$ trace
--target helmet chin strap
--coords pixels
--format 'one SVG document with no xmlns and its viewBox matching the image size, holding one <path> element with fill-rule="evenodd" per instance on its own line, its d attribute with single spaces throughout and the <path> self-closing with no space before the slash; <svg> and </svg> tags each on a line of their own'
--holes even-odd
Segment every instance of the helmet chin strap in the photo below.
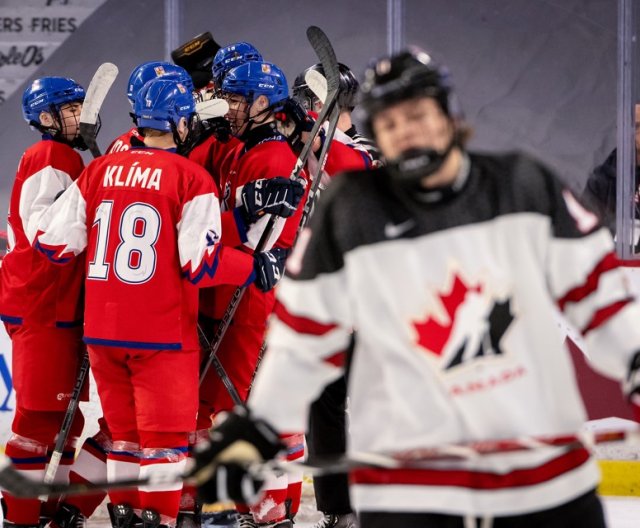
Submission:
<svg viewBox="0 0 640 528">
<path fill-rule="evenodd" d="M 251 125 L 255 124 L 257 125 L 261 125 L 265 123 L 271 110 L 271 106 L 269 106 L 252 117 L 248 117 L 244 124 L 245 128 L 241 135 L 240 134 L 239 139 L 244 140 L 247 136 L 251 129 Z M 266 114 L 263 120 L 259 121 L 255 118 L 257 118 L 264 114 Z"/>
<path fill-rule="evenodd" d="M 440 151 L 428 148 L 418 148 L 410 149 L 401 154 L 398 158 L 392 161 L 388 162 L 387 168 L 394 182 L 401 187 L 406 190 L 412 191 L 420 189 L 422 180 L 428 177 L 440 169 L 450 154 L 453 149 L 458 143 L 454 136 L 444 150 Z"/>
</svg>

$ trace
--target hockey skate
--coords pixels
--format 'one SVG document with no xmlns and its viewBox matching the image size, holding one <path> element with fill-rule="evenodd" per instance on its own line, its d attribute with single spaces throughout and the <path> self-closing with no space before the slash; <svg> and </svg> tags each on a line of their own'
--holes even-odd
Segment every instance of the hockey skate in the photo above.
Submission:
<svg viewBox="0 0 640 528">
<path fill-rule="evenodd" d="M 311 528 L 358 528 L 359 524 L 355 513 L 348 513 L 344 514 L 324 514 L 324 517 Z"/>
<path fill-rule="evenodd" d="M 141 519 L 141 528 L 169 528 L 168 524 L 161 524 L 161 516 L 156 511 L 148 509 L 143 509 L 140 515 Z"/>
<path fill-rule="evenodd" d="M 49 523 L 47 523 L 46 528 L 85 528 L 86 524 L 86 518 L 77 507 L 65 503 L 61 503 Z"/>
<path fill-rule="evenodd" d="M 138 528 L 141 526 L 141 522 L 140 518 L 136 516 L 132 508 L 127 504 L 118 504 L 114 505 L 109 503 L 107 507 L 112 526 L 114 528 Z"/>
</svg>

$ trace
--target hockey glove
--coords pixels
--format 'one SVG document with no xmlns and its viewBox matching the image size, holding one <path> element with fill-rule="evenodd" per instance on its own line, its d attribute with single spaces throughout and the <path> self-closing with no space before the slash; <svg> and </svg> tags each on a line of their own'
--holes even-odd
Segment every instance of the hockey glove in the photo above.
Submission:
<svg viewBox="0 0 640 528">
<path fill-rule="evenodd" d="M 264 292 L 271 290 L 279 281 L 284 273 L 285 265 L 289 250 L 278 248 L 274 248 L 269 251 L 254 254 L 254 269 L 256 277 L 255 282 L 256 286 Z"/>
<path fill-rule="evenodd" d="M 241 194 L 242 206 L 245 219 L 248 224 L 254 223 L 267 213 L 282 217 L 289 217 L 294 214 L 299 203 L 304 193 L 304 188 L 303 184 L 292 179 L 281 177 L 262 179 L 250 182 L 244 185 Z"/>
<path fill-rule="evenodd" d="M 191 474 L 197 482 L 199 497 L 206 503 L 229 500 L 246 504 L 257 502 L 262 482 L 261 478 L 253 476 L 248 469 L 249 465 L 273 459 L 284 447 L 274 429 L 264 421 L 251 417 L 246 409 L 237 408 L 234 412 L 218 416 L 223 420 L 212 427 L 208 441 L 197 445 L 194 450 L 195 467 Z"/>
</svg>

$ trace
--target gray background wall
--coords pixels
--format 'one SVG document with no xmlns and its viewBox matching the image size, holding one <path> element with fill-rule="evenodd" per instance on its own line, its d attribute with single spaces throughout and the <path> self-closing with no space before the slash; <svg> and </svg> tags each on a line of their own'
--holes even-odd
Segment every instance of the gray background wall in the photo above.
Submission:
<svg viewBox="0 0 640 528">
<path fill-rule="evenodd" d="M 484 150 L 522 149 L 532 152 L 552 166 L 577 189 L 581 189 L 590 169 L 613 147 L 615 141 L 616 95 L 616 0 L 405 0 L 406 41 L 435 51 L 445 59 L 451 69 L 466 116 L 476 130 L 472 146 Z M 208 29 L 222 46 L 238 40 L 251 41 L 267 59 L 281 65 L 291 83 L 297 74 L 316 59 L 304 36 L 307 25 L 315 24 L 324 29 L 334 44 L 338 58 L 359 74 L 371 58 L 386 53 L 386 1 L 310 0 L 183 0 L 182 41 Z M 160 0 L 107 0 L 54 54 L 39 70 L 38 75 L 66 75 L 86 85 L 98 65 L 105 61 L 115 62 L 121 73 L 102 109 L 103 127 L 98 141 L 103 147 L 130 126 L 125 88 L 129 72 L 142 61 L 162 59 L 164 54 L 164 3 Z M 22 87 L 0 107 L 0 211 L 6 211 L 11 184 L 20 155 L 38 136 L 23 123 L 19 107 Z"/>
</svg>

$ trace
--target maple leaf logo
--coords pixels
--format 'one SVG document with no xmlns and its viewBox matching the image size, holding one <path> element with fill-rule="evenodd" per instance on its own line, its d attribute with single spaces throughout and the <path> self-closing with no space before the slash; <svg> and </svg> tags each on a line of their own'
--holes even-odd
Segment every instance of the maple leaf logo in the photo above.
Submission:
<svg viewBox="0 0 640 528">
<path fill-rule="evenodd" d="M 430 316 L 423 322 L 414 322 L 413 325 L 417 332 L 419 345 L 435 354 L 441 356 L 445 346 L 451 335 L 455 321 L 456 313 L 465 300 L 467 293 L 472 292 L 481 293 L 483 287 L 479 284 L 472 287 L 467 286 L 457 273 L 455 274 L 451 291 L 447 294 L 439 294 L 438 296 L 443 306 L 448 317 L 448 321 L 443 324 Z"/>
</svg>

